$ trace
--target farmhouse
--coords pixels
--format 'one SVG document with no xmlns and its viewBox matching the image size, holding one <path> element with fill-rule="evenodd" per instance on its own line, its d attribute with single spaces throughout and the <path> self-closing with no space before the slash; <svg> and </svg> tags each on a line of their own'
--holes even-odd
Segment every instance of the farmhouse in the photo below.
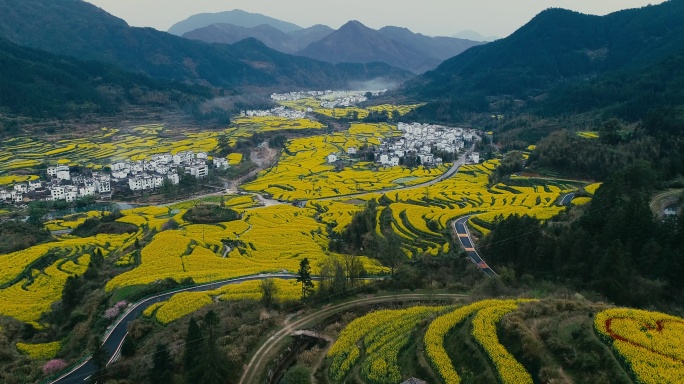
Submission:
<svg viewBox="0 0 684 384">
<path fill-rule="evenodd" d="M 213 160 L 213 164 L 215 168 L 224 170 L 230 168 L 230 166 L 228 161 L 226 158 L 222 158 L 220 157 L 218 158 L 214 158 Z"/>
<path fill-rule="evenodd" d="M 207 176 L 208 176 L 208 166 L 204 163 L 195 163 L 185 167 L 185 171 L 191 175 L 197 178 L 203 178 Z"/>
<path fill-rule="evenodd" d="M 56 169 L 56 178 L 60 179 L 61 180 L 67 180 L 67 181 L 71 179 L 70 170 L 68 166 L 58 166 Z"/>
</svg>

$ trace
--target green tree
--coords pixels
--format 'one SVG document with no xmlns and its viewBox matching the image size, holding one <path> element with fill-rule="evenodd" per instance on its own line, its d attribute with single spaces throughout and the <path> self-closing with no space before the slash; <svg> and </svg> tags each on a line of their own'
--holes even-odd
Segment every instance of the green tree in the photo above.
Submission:
<svg viewBox="0 0 684 384">
<path fill-rule="evenodd" d="M 376 250 L 375 248 L 376 258 L 378 259 L 386 266 L 390 268 L 391 274 L 394 275 L 396 269 L 402 262 L 405 256 L 403 250 L 401 249 L 402 241 L 400 237 L 390 229 L 383 231 L 383 236 L 376 236 Z"/>
<path fill-rule="evenodd" d="M 273 137 L 269 140 L 268 144 L 270 148 L 279 149 L 284 148 L 287 142 L 288 141 L 287 136 L 281 134 Z"/>
<path fill-rule="evenodd" d="M 178 186 L 182 193 L 189 194 L 193 192 L 198 188 L 199 184 L 198 179 L 194 176 L 188 173 L 180 172 L 179 175 L 179 184 Z"/>
<path fill-rule="evenodd" d="M 198 323 L 193 316 L 189 321 L 187 333 L 185 339 L 185 346 L 183 360 L 184 367 L 186 374 L 190 374 L 188 378 L 191 383 L 195 377 L 190 377 L 194 367 L 196 368 L 201 357 L 204 341 L 201 329 Z"/>
<path fill-rule="evenodd" d="M 351 287 L 355 287 L 357 280 L 364 276 L 366 273 L 366 271 L 361 260 L 358 256 L 352 255 L 344 255 L 344 265 L 346 273 L 347 278 Z"/>
<path fill-rule="evenodd" d="M 217 150 L 219 155 L 223 157 L 227 156 L 230 152 L 231 150 L 230 141 L 227 135 L 223 134 L 218 137 Z"/>
<path fill-rule="evenodd" d="M 166 346 L 162 344 L 157 344 L 153 358 L 153 366 L 149 373 L 149 380 L 151 384 L 167 384 L 171 382 L 172 378 L 171 370 L 172 364 L 171 356 Z"/>
<path fill-rule="evenodd" d="M 65 313 L 69 314 L 68 313 L 76 307 L 81 300 L 82 296 L 81 289 L 83 285 L 83 279 L 79 276 L 68 276 L 63 288 L 62 295 L 62 307 Z"/>
<path fill-rule="evenodd" d="M 289 369 L 288 370 L 283 377 L 282 382 L 285 384 L 311 384 L 311 372 L 309 368 L 301 364 L 297 364 Z"/>
<path fill-rule="evenodd" d="M 206 337 L 205 350 L 202 355 L 202 359 L 199 365 L 200 370 L 199 379 L 195 382 L 209 384 L 223 384 L 231 378 L 229 365 L 225 355 L 218 350 L 217 343 L 217 328 L 220 322 L 218 315 L 211 309 L 204 317 L 203 321 L 206 332 Z"/>
<path fill-rule="evenodd" d="M 619 143 L 621 139 L 620 132 L 622 127 L 618 119 L 614 118 L 604 123 L 599 132 L 600 141 L 606 144 L 615 144 Z"/>
<path fill-rule="evenodd" d="M 313 291 L 314 286 L 311 277 L 311 269 L 310 264 L 308 258 L 305 258 L 300 261 L 300 267 L 297 276 L 297 282 L 300 282 L 302 285 L 302 300 L 304 301 Z"/>
<path fill-rule="evenodd" d="M 276 284 L 274 279 L 264 279 L 266 280 L 261 280 L 260 285 L 260 289 L 262 294 L 261 301 L 265 308 L 270 309 L 275 302 L 277 294 L 279 290 Z"/>
<path fill-rule="evenodd" d="M 89 382 L 93 383 L 104 382 L 106 378 L 107 374 L 107 364 L 109 360 L 108 354 L 104 347 L 101 343 L 99 337 L 94 337 L 91 342 L 96 346 L 91 357 L 91 361 L 92 361 L 96 369 L 95 373 L 89 378 Z"/>
<path fill-rule="evenodd" d="M 104 257 L 101 249 L 97 247 L 97 250 L 96 250 L 91 258 L 90 265 L 94 265 L 97 268 L 101 268 L 104 264 Z"/>
<path fill-rule="evenodd" d="M 132 338 L 133 337 L 127 336 L 124 340 L 121 350 L 121 355 L 124 357 L 131 357 L 135 355 L 136 349 L 136 345 Z"/>
<path fill-rule="evenodd" d="M 169 198 L 176 196 L 178 189 L 171 181 L 170 179 L 166 178 L 163 182 L 161 187 L 160 190 L 164 197 Z"/>
</svg>

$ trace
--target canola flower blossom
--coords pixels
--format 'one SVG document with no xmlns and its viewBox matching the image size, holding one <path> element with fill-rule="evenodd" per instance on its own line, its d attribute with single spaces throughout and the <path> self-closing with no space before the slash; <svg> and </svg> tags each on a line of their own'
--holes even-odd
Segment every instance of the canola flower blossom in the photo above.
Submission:
<svg viewBox="0 0 684 384">
<path fill-rule="evenodd" d="M 413 329 L 424 319 L 445 310 L 445 307 L 414 307 L 404 310 L 385 310 L 377 311 L 356 319 L 346 326 L 328 353 L 328 357 L 332 359 L 330 371 L 334 380 L 340 382 L 345 378 L 362 354 L 362 350 L 358 346 L 358 342 L 363 342 L 365 358 L 361 367 L 361 373 L 370 383 L 387 384 L 400 382 L 402 378 L 398 364 L 398 356 L 401 349 L 409 342 Z"/>
<path fill-rule="evenodd" d="M 684 319 L 662 313 L 634 309 L 614 308 L 602 312 L 596 315 L 594 322 L 595 329 L 610 346 L 622 357 L 637 380 L 641 383 L 647 384 L 664 383 L 684 383 Z"/>
<path fill-rule="evenodd" d="M 531 300 L 485 300 L 464 306 L 437 318 L 429 326 L 425 335 L 424 342 L 427 355 L 444 382 L 448 384 L 456 384 L 461 383 L 462 379 L 455 370 L 452 362 L 444 346 L 444 339 L 449 331 L 472 315 L 477 313 L 474 322 L 473 335 L 483 347 L 495 365 L 502 381 L 506 383 L 523 383 L 532 382 L 528 373 L 511 357 L 499 343 L 495 335 L 488 334 L 502 316 L 516 308 L 519 303 L 529 302 Z"/>
</svg>

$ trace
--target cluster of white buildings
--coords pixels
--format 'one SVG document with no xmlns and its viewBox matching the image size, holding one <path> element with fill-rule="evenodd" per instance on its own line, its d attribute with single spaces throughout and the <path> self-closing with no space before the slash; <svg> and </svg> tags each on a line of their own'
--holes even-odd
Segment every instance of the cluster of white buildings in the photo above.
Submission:
<svg viewBox="0 0 684 384">
<path fill-rule="evenodd" d="M 325 100 L 320 103 L 320 107 L 329 109 L 338 108 L 350 107 L 368 100 L 368 98 L 361 94 L 354 94 L 346 96 L 340 97 L 333 100 Z"/>
<path fill-rule="evenodd" d="M 383 166 L 393 167 L 402 164 L 402 159 L 410 155 L 420 159 L 420 164 L 428 166 L 443 164 L 443 158 L 435 157 L 434 152 L 442 152 L 452 154 L 456 157 L 461 151 L 470 146 L 477 136 L 473 130 L 462 128 L 457 128 L 435 125 L 414 123 L 410 124 L 399 123 L 397 128 L 403 132 L 402 138 L 394 138 L 382 142 L 375 152 L 375 161 Z M 333 164 L 339 161 L 341 156 L 338 152 L 327 156 L 327 163 Z M 470 163 L 479 163 L 480 159 L 479 153 L 473 152 L 465 160 Z M 354 146 L 347 148 L 347 156 L 352 157 L 357 154 L 358 149 Z"/>
<path fill-rule="evenodd" d="M 324 91 L 315 91 L 293 92 L 283 94 L 279 94 L 275 93 L 271 95 L 271 99 L 275 101 L 296 101 L 301 99 L 310 98 L 319 98 L 328 95 L 332 94 L 334 92 L 331 90 Z"/>
<path fill-rule="evenodd" d="M 265 117 L 272 116 L 290 119 L 300 119 L 305 118 L 307 112 L 313 112 L 312 108 L 308 108 L 307 111 L 298 111 L 287 108 L 281 106 L 268 110 L 252 110 L 242 111 L 241 114 L 242 117 Z"/>
<path fill-rule="evenodd" d="M 368 100 L 367 96 L 369 93 L 372 97 L 376 97 L 383 94 L 388 91 L 385 89 L 380 91 L 360 92 L 349 92 L 347 91 L 335 92 L 333 96 L 334 99 L 322 100 L 320 106 L 327 109 L 351 107 Z"/>
<path fill-rule="evenodd" d="M 272 94 L 271 99 L 275 101 L 296 101 L 301 99 L 312 98 L 321 101 L 320 106 L 329 109 L 355 106 L 356 104 L 364 102 L 368 100 L 366 96 L 369 92 L 374 98 L 387 92 L 384 88 L 383 90 L 366 92 L 354 91 L 334 91 L 330 90 L 322 91 L 315 91 L 293 92 L 282 94 Z"/>
<path fill-rule="evenodd" d="M 159 189 L 167 179 L 176 186 L 180 181 L 179 172 L 187 173 L 201 179 L 209 174 L 208 155 L 202 152 L 184 151 L 174 155 L 170 154 L 153 155 L 150 160 L 116 162 L 110 165 L 111 173 L 92 172 L 88 170 L 84 174 L 71 172 L 69 166 L 48 167 L 46 171 L 48 181 L 38 180 L 15 184 L 9 189 L 0 189 L 0 201 L 17 204 L 21 204 L 33 201 L 61 201 L 72 202 L 79 199 L 91 196 L 98 196 L 102 198 L 110 198 L 113 190 L 125 190 L 126 186 L 133 191 L 145 191 Z M 213 158 L 213 167 L 220 169 L 226 169 L 231 168 L 226 158 Z"/>
<path fill-rule="evenodd" d="M 150 160 L 130 161 L 119 162 L 111 164 L 111 174 L 113 179 L 118 182 L 127 181 L 129 188 L 133 191 L 138 191 L 153 190 L 162 186 L 165 180 L 169 180 L 173 185 L 177 185 L 180 181 L 179 172 L 183 172 L 191 175 L 199 179 L 206 177 L 209 172 L 208 157 L 207 153 L 202 152 L 196 153 L 192 151 L 183 151 L 173 155 L 169 153 L 163 154 L 153 155 Z M 226 169 L 230 167 L 226 158 L 213 158 L 213 167 L 220 169 Z"/>
<path fill-rule="evenodd" d="M 442 159 L 434 156 L 433 152 L 437 151 L 456 155 L 470 145 L 476 137 L 475 133 L 470 129 L 448 127 L 437 125 L 413 123 L 412 124 L 398 123 L 398 129 L 404 133 L 401 138 L 388 140 L 382 143 L 376 156 L 376 161 L 385 166 L 396 166 L 400 164 L 401 159 L 410 154 L 417 156 L 423 165 L 438 165 L 442 163 Z M 479 156 L 476 162 L 479 162 Z"/>
<path fill-rule="evenodd" d="M 60 166 L 56 167 L 49 167 L 47 170 L 48 181 L 37 180 L 15 184 L 10 190 L 0 189 L 0 200 L 17 204 L 20 204 L 32 201 L 61 201 L 72 202 L 78 199 L 98 195 L 101 197 L 110 197 L 112 192 L 112 181 L 110 176 L 106 174 L 94 172 L 91 177 L 71 172 L 68 166 Z"/>
</svg>

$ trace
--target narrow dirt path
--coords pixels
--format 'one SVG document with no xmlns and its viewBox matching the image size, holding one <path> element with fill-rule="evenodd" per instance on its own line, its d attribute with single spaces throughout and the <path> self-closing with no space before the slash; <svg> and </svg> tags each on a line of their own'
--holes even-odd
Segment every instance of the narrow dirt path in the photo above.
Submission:
<svg viewBox="0 0 684 384">
<path fill-rule="evenodd" d="M 375 297 L 369 297 L 355 300 L 321 309 L 297 319 L 293 319 L 289 324 L 278 331 L 265 341 L 255 353 L 249 362 L 239 382 L 241 384 L 248 384 L 255 383 L 260 374 L 270 362 L 269 357 L 279 346 L 282 341 L 286 338 L 295 330 L 302 329 L 307 326 L 322 320 L 336 313 L 359 306 L 397 301 L 441 300 L 453 300 L 467 297 L 467 295 L 459 294 L 434 294 L 427 293 L 423 294 L 405 294 Z"/>
</svg>

